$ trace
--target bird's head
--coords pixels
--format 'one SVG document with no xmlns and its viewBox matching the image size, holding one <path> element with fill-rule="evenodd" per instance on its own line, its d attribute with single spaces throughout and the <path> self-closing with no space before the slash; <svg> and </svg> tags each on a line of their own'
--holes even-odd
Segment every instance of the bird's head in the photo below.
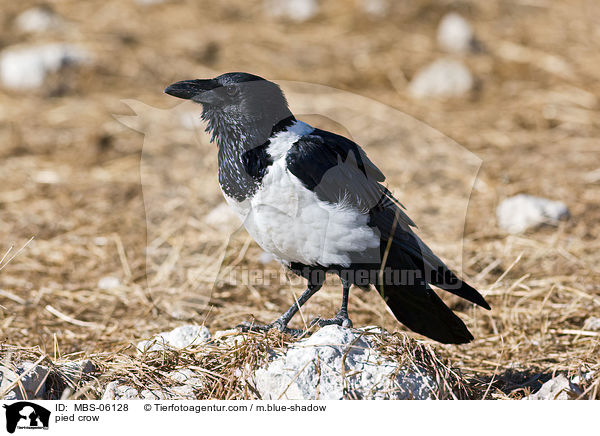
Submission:
<svg viewBox="0 0 600 436">
<path fill-rule="evenodd" d="M 207 131 L 213 134 L 211 140 L 216 138 L 220 146 L 229 145 L 233 146 L 243 144 L 246 148 L 262 144 L 268 137 L 273 127 L 279 122 L 292 116 L 284 96 L 279 86 L 258 76 L 241 72 L 223 74 L 212 79 L 202 79 L 188 80 L 177 82 L 167 87 L 164 92 L 175 97 L 186 99 L 202 104 L 203 108 L 202 118 L 208 123 Z"/>
</svg>

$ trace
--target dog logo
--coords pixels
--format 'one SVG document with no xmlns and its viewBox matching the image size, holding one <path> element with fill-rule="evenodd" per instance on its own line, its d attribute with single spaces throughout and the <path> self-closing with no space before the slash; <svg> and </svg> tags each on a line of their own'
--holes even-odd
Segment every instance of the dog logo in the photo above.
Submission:
<svg viewBox="0 0 600 436">
<path fill-rule="evenodd" d="M 48 429 L 51 412 L 45 408 L 32 402 L 21 401 L 8 405 L 2 405 L 6 410 L 6 428 L 9 433 L 14 433 L 17 428 L 22 429 Z"/>
</svg>

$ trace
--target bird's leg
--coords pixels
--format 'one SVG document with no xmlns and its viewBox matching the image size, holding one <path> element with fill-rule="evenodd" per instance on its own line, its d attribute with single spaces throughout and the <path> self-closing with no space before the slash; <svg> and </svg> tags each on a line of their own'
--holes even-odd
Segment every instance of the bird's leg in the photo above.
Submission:
<svg viewBox="0 0 600 436">
<path fill-rule="evenodd" d="M 321 327 L 328 325 L 339 325 L 343 327 L 352 328 L 352 322 L 349 318 L 348 313 L 348 303 L 350 284 L 346 280 L 342 279 L 343 291 L 341 308 L 340 309 L 334 318 L 326 319 L 316 318 L 311 322 L 311 326 L 316 324 Z"/>
<path fill-rule="evenodd" d="M 299 336 L 303 334 L 303 331 L 299 329 L 292 329 L 287 327 L 287 325 L 291 319 L 298 311 L 301 306 L 309 300 L 311 296 L 315 294 L 322 287 L 322 281 L 315 283 L 311 283 L 310 280 L 308 286 L 295 303 L 290 306 L 290 308 L 276 320 L 274 322 L 265 325 L 261 324 L 256 324 L 248 322 L 243 322 L 237 326 L 243 331 L 267 331 L 271 329 L 276 328 L 282 332 L 295 336 Z"/>
</svg>

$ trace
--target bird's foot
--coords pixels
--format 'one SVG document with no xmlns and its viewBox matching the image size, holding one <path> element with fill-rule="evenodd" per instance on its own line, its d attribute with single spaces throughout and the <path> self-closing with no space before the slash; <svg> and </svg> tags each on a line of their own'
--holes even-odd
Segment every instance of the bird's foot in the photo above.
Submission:
<svg viewBox="0 0 600 436">
<path fill-rule="evenodd" d="M 266 332 L 271 330 L 276 329 L 283 333 L 287 334 L 294 337 L 298 337 L 305 333 L 300 329 L 289 328 L 283 325 L 283 323 L 278 320 L 268 324 L 258 324 L 251 322 L 246 321 L 241 323 L 236 326 L 243 332 Z"/>
<path fill-rule="evenodd" d="M 352 328 L 353 325 L 351 320 L 349 318 L 347 313 L 338 312 L 338 313 L 334 318 L 326 319 L 316 318 L 311 321 L 311 326 L 318 325 L 319 327 L 323 327 L 329 325 L 338 325 L 347 328 Z"/>
</svg>

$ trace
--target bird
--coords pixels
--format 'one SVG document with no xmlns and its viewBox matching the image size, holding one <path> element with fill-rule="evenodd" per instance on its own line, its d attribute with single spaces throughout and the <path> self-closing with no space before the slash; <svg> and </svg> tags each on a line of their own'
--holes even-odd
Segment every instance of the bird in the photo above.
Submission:
<svg viewBox="0 0 600 436">
<path fill-rule="evenodd" d="M 415 233 L 416 224 L 406 214 L 405 209 L 384 183 L 385 177 L 360 146 L 348 138 L 309 125 L 294 116 L 280 87 L 275 83 L 253 74 L 242 72 L 229 72 L 213 78 L 177 81 L 164 89 L 165 94 L 202 104 L 202 119 L 212 142 L 216 142 L 218 158 L 218 181 L 226 201 L 241 218 L 247 231 L 262 249 L 291 271 L 307 280 L 307 288 L 285 313 L 269 324 L 241 323 L 245 330 L 265 331 L 274 328 L 294 335 L 301 334 L 302 330 L 288 328 L 288 323 L 298 311 L 322 286 L 327 274 L 339 275 L 342 286 L 341 308 L 333 318 L 315 318 L 311 325 L 353 327 L 348 312 L 349 292 L 352 284 L 364 290 L 375 287 L 397 320 L 416 333 L 444 344 L 465 344 L 475 339 L 464 323 L 437 295 L 432 286 L 452 293 L 488 310 L 490 306 L 479 292 L 457 276 Z"/>
</svg>

